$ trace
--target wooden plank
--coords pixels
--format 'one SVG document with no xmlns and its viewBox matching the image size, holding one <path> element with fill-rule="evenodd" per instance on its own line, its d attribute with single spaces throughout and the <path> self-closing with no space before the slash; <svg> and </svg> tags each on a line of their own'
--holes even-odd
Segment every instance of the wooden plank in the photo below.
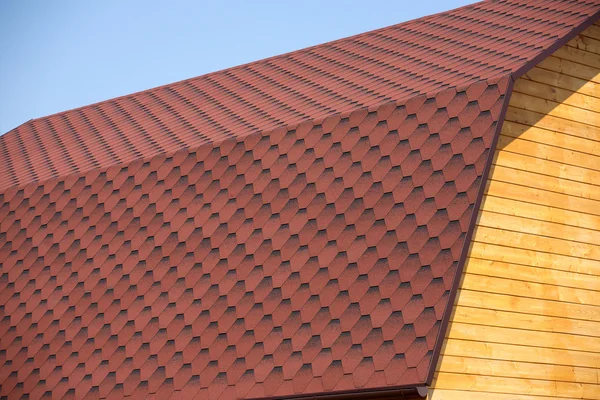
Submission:
<svg viewBox="0 0 600 400">
<path fill-rule="evenodd" d="M 458 299 L 458 303 L 464 306 L 479 307 L 483 304 L 490 309 L 504 311 L 517 311 L 529 314 L 582 320 L 600 322 L 600 309 L 596 306 L 573 304 L 541 299 L 537 299 L 509 294 L 490 293 L 491 288 L 484 288 L 484 291 L 475 291 L 468 288 L 460 287 Z"/>
<path fill-rule="evenodd" d="M 518 108 L 539 113 L 550 116 L 552 116 L 569 121 L 581 122 L 596 127 L 600 127 L 600 114 L 594 111 L 571 106 L 566 104 L 543 99 L 518 92 L 513 92 L 510 101 L 512 107 Z"/>
<path fill-rule="evenodd" d="M 594 260 L 589 260 L 549 253 L 541 252 L 530 249 L 520 249 L 473 241 L 469 255 L 471 257 L 514 264 L 566 271 L 582 274 L 594 275 L 598 275 L 598 262 Z"/>
<path fill-rule="evenodd" d="M 600 112 L 600 99 L 570 90 L 564 89 L 551 85 L 521 78 L 516 81 L 514 87 L 514 92 L 536 97 L 554 102 L 588 110 L 596 112 Z"/>
<path fill-rule="evenodd" d="M 469 357 L 460 357 L 448 355 L 442 357 L 436 371 L 443 372 L 493 376 L 541 380 L 598 384 L 597 370 L 593 368 L 572 367 L 568 366 L 520 362 L 501 360 L 485 359 Z"/>
<path fill-rule="evenodd" d="M 502 130 L 501 134 L 509 137 L 521 139 L 543 144 L 550 144 L 553 146 L 586 154 L 600 156 L 600 142 L 595 141 L 554 131 L 522 124 L 510 121 L 505 121 Z"/>
<path fill-rule="evenodd" d="M 600 209 L 599 202 L 594 200 L 568 196 L 563 194 L 546 191 L 494 180 L 489 180 L 486 185 L 486 194 L 493 196 L 506 198 L 523 201 L 535 204 L 568 210 L 577 210 L 580 212 L 600 216 Z"/>
<path fill-rule="evenodd" d="M 521 123 L 571 135 L 585 138 L 596 141 L 600 140 L 600 128 L 575 121 L 568 120 L 538 112 L 536 112 L 522 108 L 516 107 L 509 103 L 506 118 L 507 120 Z"/>
<path fill-rule="evenodd" d="M 600 77 L 597 68 L 588 66 L 552 55 L 541 61 L 537 66 L 541 68 L 551 70 L 563 74 L 591 81 L 595 83 L 600 83 Z"/>
<path fill-rule="evenodd" d="M 522 394 L 527 394 L 535 396 L 539 396 L 543 395 L 561 398 L 596 399 L 600 398 L 600 386 L 596 385 L 567 382 L 559 382 L 536 380 L 499 377 L 492 377 L 441 372 L 437 376 L 434 386 L 439 389 L 466 389 L 470 391 L 481 391 L 497 393 Z"/>
<path fill-rule="evenodd" d="M 597 292 L 583 289 L 577 289 L 515 280 L 465 273 L 463 278 L 462 289 L 493 292 L 495 293 L 563 302 L 600 307 L 600 297 Z"/>
<path fill-rule="evenodd" d="M 467 261 L 465 268 L 466 272 L 473 274 L 482 275 L 510 279 L 515 279 L 537 283 L 555 285 L 566 287 L 571 287 L 597 291 L 600 291 L 600 281 L 597 277 L 583 274 L 579 274 L 558 270 L 527 266 L 516 264 L 505 263 L 500 261 L 488 260 L 471 257 Z"/>
<path fill-rule="evenodd" d="M 600 66 L 600 55 L 589 52 L 571 47 L 567 46 L 563 46 L 553 53 L 554 56 L 560 58 L 574 62 L 580 64 L 598 69 Z"/>
<path fill-rule="evenodd" d="M 447 334 L 447 338 L 476 341 L 484 338 L 486 342 L 518 345 L 525 346 L 549 348 L 591 353 L 595 353 L 596 357 L 600 357 L 600 337 L 580 336 L 560 333 L 533 331 L 524 329 L 504 328 L 493 326 L 479 325 L 456 322 L 453 321 Z"/>
<path fill-rule="evenodd" d="M 490 178 L 499 181 L 511 183 L 511 182 L 553 192 L 600 201 L 600 186 L 590 185 L 565 179 L 542 175 L 503 166 L 496 165 L 491 172 Z"/>
<path fill-rule="evenodd" d="M 592 53 L 596 55 L 600 54 L 600 41 L 596 39 L 592 38 L 588 36 L 577 35 L 577 36 L 569 41 L 566 45 L 575 49 L 581 50 Z"/>
<path fill-rule="evenodd" d="M 476 228 L 474 240 L 480 242 L 524 249 L 528 249 L 586 259 L 600 261 L 600 246 L 560 239 L 513 231 L 503 228 L 492 228 L 481 225 Z"/>
<path fill-rule="evenodd" d="M 588 80 L 570 76 L 549 70 L 540 68 L 536 66 L 522 76 L 533 81 L 547 84 L 559 88 L 568 90 L 589 96 L 600 98 L 600 84 Z"/>
<path fill-rule="evenodd" d="M 483 198 L 484 209 L 488 211 L 523 217 L 532 219 L 543 220 L 560 224 L 572 226 L 577 226 L 589 229 L 596 230 L 600 225 L 600 216 L 596 216 L 547 206 L 523 202 L 519 199 L 514 199 L 497 197 L 493 195 L 487 195 Z M 505 195 L 510 196 L 510 194 Z"/>
<path fill-rule="evenodd" d="M 515 153 L 508 151 L 496 151 L 494 158 L 493 165 L 499 165 L 527 171 L 571 180 L 600 186 L 600 171 L 595 171 L 577 166 L 569 165 L 552 160 L 547 160 L 538 158 L 532 155 L 526 155 Z"/>
<path fill-rule="evenodd" d="M 532 362 L 561 365 L 597 368 L 600 362 L 600 356 L 596 353 L 582 352 L 570 350 L 554 349 L 538 347 L 532 347 L 499 343 L 487 343 L 482 341 L 462 340 L 450 338 L 446 341 L 443 355 L 461 356 L 524 362 Z"/>
<path fill-rule="evenodd" d="M 532 397 L 528 395 L 518 394 L 509 394 L 493 393 L 469 391 L 465 390 L 441 389 L 434 386 L 430 388 L 427 399 L 430 400 L 502 400 L 556 400 L 556 397 L 540 396 Z"/>
<path fill-rule="evenodd" d="M 598 171 L 600 170 L 600 157 L 553 146 L 552 145 L 542 144 L 517 138 L 510 138 L 501 134 L 498 143 L 498 149 L 503 152 L 504 150 L 526 155 L 535 155 L 535 157 L 542 159 L 548 159 L 553 161 L 565 163 L 569 165 L 573 165 Z"/>
<path fill-rule="evenodd" d="M 600 40 L 600 26 L 596 25 L 591 25 L 591 26 L 585 29 L 580 35 L 588 37 L 595 39 Z"/>
<path fill-rule="evenodd" d="M 600 231 L 577 227 L 569 226 L 541 220 L 535 220 L 502 213 L 491 212 L 483 209 L 478 217 L 477 225 L 500 229 L 509 229 L 513 231 L 554 238 L 573 241 L 595 245 L 600 243 Z M 585 261 L 583 264 L 590 266 L 590 273 L 600 273 L 600 262 Z M 569 263 L 576 263 L 573 260 Z"/>
<path fill-rule="evenodd" d="M 450 324 L 430 398 L 466 398 L 499 399 L 600 398 L 600 200 L 600 25 L 596 24 L 589 32 L 574 39 L 525 74 L 515 84 L 484 197 Z"/>
<path fill-rule="evenodd" d="M 565 318 L 551 317 L 534 315 L 517 312 L 512 312 L 493 310 L 482 308 L 463 306 L 459 304 L 454 310 L 452 318 L 452 322 L 468 323 L 475 324 L 518 329 L 525 327 L 529 330 L 577 335 L 581 335 L 581 340 L 585 340 L 585 336 L 596 336 L 600 330 L 600 323 L 596 322 L 576 320 Z"/>
</svg>

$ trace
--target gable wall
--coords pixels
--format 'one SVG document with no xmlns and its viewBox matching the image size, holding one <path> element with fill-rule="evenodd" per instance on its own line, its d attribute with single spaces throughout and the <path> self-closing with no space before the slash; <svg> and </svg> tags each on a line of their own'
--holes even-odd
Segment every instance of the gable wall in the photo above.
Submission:
<svg viewBox="0 0 600 400">
<path fill-rule="evenodd" d="M 594 25 L 538 65 L 516 82 L 507 113 L 455 306 L 430 394 L 429 399 L 505 399 L 600 398 L 600 49 L 600 26 Z"/>
</svg>

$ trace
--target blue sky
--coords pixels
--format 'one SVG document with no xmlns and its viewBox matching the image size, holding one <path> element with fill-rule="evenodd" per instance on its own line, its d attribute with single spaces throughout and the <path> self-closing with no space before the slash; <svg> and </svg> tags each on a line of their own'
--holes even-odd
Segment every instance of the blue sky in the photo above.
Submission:
<svg viewBox="0 0 600 400">
<path fill-rule="evenodd" d="M 119 0 L 85 1 L 78 0 L 32 1 L 5 0 L 0 3 L 0 135 L 28 120 L 252 61 L 469 4 L 474 0 L 428 0 L 420 1 L 398 0 L 320 0 L 272 1 L 258 0 L 202 1 L 180 0 L 163 1 L 145 0 Z"/>
</svg>

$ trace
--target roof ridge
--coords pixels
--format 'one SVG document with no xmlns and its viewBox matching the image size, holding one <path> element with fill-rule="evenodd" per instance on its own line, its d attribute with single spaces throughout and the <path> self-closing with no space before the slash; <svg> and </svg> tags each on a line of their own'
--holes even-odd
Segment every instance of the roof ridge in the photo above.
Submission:
<svg viewBox="0 0 600 400">
<path fill-rule="evenodd" d="M 497 2 L 501 0 L 482 0 L 478 2 L 462 6 L 436 14 L 427 15 L 380 28 L 337 39 L 322 43 L 317 44 L 288 52 L 260 59 L 210 72 L 197 76 L 176 81 L 126 94 L 95 102 L 31 119 L 3 134 L 0 134 L 0 138 L 6 134 L 14 130 L 28 122 L 50 117 L 77 110 L 84 108 L 102 104 L 124 98 L 175 85 L 183 84 L 191 80 L 207 77 L 227 71 L 241 69 L 249 65 L 287 57 L 299 53 L 307 52 L 316 47 L 321 47 L 359 37 L 393 28 L 399 25 L 427 19 L 445 14 L 450 12 L 472 7 L 478 3 L 487 2 Z"/>
<path fill-rule="evenodd" d="M 582 29 L 600 14 L 600 4 L 591 5 L 579 0 L 564 1 L 550 0 L 544 12 L 533 11 L 546 4 L 541 0 L 485 0 L 480 2 L 278 55 L 90 104 L 27 121 L 0 137 L 0 189 L 48 177 L 96 168 L 223 140 L 228 137 L 245 136 L 251 132 L 269 131 L 292 122 L 313 119 L 371 105 L 454 88 L 487 79 L 498 79 L 508 74 L 514 78 Z M 536 21 L 526 22 L 532 16 Z"/>
<path fill-rule="evenodd" d="M 252 135 L 267 135 L 281 129 L 292 130 L 304 123 L 308 123 L 318 121 L 337 116 L 344 118 L 348 115 L 356 111 L 377 109 L 383 106 L 393 104 L 397 106 L 405 105 L 408 101 L 424 97 L 430 99 L 447 92 L 455 91 L 457 93 L 465 92 L 470 86 L 476 85 L 484 82 L 491 86 L 496 85 L 504 78 L 509 78 L 510 74 L 505 74 L 494 78 L 480 79 L 464 84 L 445 88 L 424 93 L 414 94 L 410 94 L 399 99 L 385 100 L 367 105 L 362 105 L 350 107 L 346 109 L 328 113 L 316 115 L 306 119 L 298 119 L 282 125 L 268 129 L 250 132 L 246 134 L 235 136 L 225 137 L 212 141 L 179 148 L 165 149 L 164 148 L 153 154 L 146 156 L 135 157 L 128 159 L 121 159 L 116 162 L 109 165 L 94 167 L 62 174 L 29 181 L 25 183 L 11 187 L 4 188 L 0 188 L 0 196 L 8 189 L 21 189 L 30 184 L 40 184 L 55 179 L 61 180 L 74 175 L 82 175 L 89 172 L 96 171 L 104 171 L 110 168 L 127 165 L 134 162 L 147 162 L 157 157 L 171 157 L 180 152 L 186 152 L 190 153 L 196 151 L 208 144 L 212 146 L 219 146 L 226 142 L 231 140 L 242 139 Z M 41 155 L 34 159 L 42 158 Z"/>
</svg>

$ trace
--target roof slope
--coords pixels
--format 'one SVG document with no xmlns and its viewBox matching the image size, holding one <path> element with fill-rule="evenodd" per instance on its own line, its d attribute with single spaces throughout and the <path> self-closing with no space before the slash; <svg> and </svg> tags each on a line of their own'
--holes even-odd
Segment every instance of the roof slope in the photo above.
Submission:
<svg viewBox="0 0 600 400">
<path fill-rule="evenodd" d="M 461 88 L 478 80 L 497 79 L 517 71 L 597 11 L 599 7 L 596 0 L 505 0 L 484 2 L 283 55 L 27 122 L 0 138 L 0 191 L 7 187 L 126 162 L 188 147 L 271 129 L 356 108 L 405 99 L 420 94 L 429 94 L 451 87 Z"/>
<path fill-rule="evenodd" d="M 430 382 L 472 228 L 514 76 L 545 50 L 554 48 L 596 17 L 600 6 L 587 1 L 490 1 L 328 44 L 38 120 L 3 136 L 4 186 L 0 195 L 0 396 L 99 398 L 198 397 L 221 399 L 302 395 L 424 385 Z M 213 86 L 219 79 L 232 85 L 237 75 L 257 70 L 272 74 L 247 86 Z M 332 56 L 313 69 L 301 67 L 296 58 L 313 62 L 321 51 Z M 369 40 L 395 47 L 387 52 L 375 51 Z M 546 38 L 542 47 L 532 45 L 534 37 Z M 339 66 L 343 53 L 349 56 L 346 66 Z M 409 39 L 429 49 L 400 42 Z M 337 49 L 352 47 L 352 55 Z M 461 28 L 440 27 L 452 23 Z"/>
<path fill-rule="evenodd" d="M 363 109 L 290 128 L 257 134 L 149 160 L 25 186 L 25 190 L 11 189 L 1 197 L 0 227 L 2 274 L 0 278 L 0 302 L 4 316 L 0 332 L 3 365 L 0 369 L 1 394 L 16 398 L 28 392 L 32 398 L 51 390 L 53 398 L 62 398 L 69 391 L 76 398 L 107 396 L 145 398 L 151 393 L 215 399 L 250 398 L 425 384 L 469 225 L 507 86 L 506 78 L 499 86 L 484 84 L 462 93 L 451 89 L 434 98 L 418 97 L 404 104 L 388 103 L 370 110 Z"/>
</svg>

